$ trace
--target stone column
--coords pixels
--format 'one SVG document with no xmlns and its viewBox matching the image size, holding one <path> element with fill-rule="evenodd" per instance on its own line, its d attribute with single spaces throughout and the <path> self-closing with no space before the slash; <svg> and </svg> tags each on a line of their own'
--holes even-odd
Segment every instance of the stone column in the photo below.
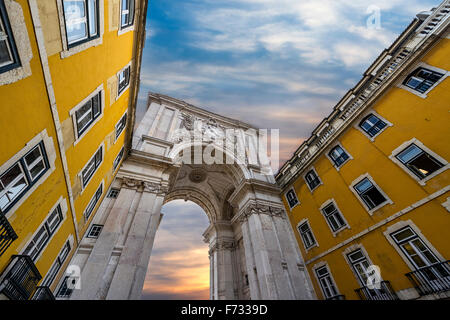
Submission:
<svg viewBox="0 0 450 320">
<path fill-rule="evenodd" d="M 108 292 L 106 299 L 140 299 L 149 262 L 156 232 L 162 217 L 160 211 L 168 188 L 161 185 L 162 184 L 144 182 L 144 190 L 129 230 L 123 244 L 123 250 L 121 255 Z"/>
<path fill-rule="evenodd" d="M 299 257 L 293 249 L 291 242 L 290 234 L 287 228 L 287 222 L 283 216 L 283 209 L 260 204 L 252 203 L 243 211 L 239 214 L 238 218 L 241 225 L 245 251 L 245 255 L 249 280 L 251 299 L 312 299 L 310 284 L 306 281 L 307 277 L 305 271 L 301 270 Z"/>
<path fill-rule="evenodd" d="M 108 266 L 114 262 L 113 252 L 117 244 L 118 239 L 123 232 L 123 228 L 129 211 L 134 201 L 139 195 L 137 191 L 138 186 L 135 181 L 128 180 L 124 180 L 118 197 L 106 220 L 103 228 L 89 256 L 81 275 L 81 289 L 73 292 L 71 299 L 84 299 L 88 300 L 99 299 L 105 299 L 109 285 L 108 275 L 112 271 Z"/>
</svg>

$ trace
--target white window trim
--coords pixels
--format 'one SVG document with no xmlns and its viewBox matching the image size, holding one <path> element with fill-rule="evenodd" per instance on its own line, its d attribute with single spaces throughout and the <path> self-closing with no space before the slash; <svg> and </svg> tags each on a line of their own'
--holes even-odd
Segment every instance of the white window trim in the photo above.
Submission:
<svg viewBox="0 0 450 320">
<path fill-rule="evenodd" d="M 405 227 L 410 227 L 417 235 L 428 247 L 433 253 L 436 257 L 442 261 L 447 261 L 432 244 L 427 239 L 422 233 L 420 229 L 410 220 L 400 221 L 386 228 L 386 229 L 383 233 L 387 240 L 394 248 L 410 269 L 410 270 L 415 272 L 416 268 L 409 259 L 400 248 L 398 244 L 395 241 L 390 235 L 390 234 L 395 232 Z"/>
<path fill-rule="evenodd" d="M 30 235 L 26 240 L 26 243 L 22 246 L 23 242 L 21 245 L 20 254 L 23 254 L 25 250 L 28 246 L 35 236 L 44 225 L 50 216 L 57 207 L 59 205 L 61 209 L 62 219 L 57 228 L 55 229 L 45 245 L 41 250 L 37 257 L 33 260 L 35 264 L 37 263 L 46 249 L 54 238 L 54 237 L 58 232 L 61 227 L 64 223 L 67 217 L 68 206 L 67 201 L 62 195 L 50 210 L 39 226 L 35 229 L 34 233 Z"/>
<path fill-rule="evenodd" d="M 125 130 L 126 132 L 127 121 L 128 123 L 128 118 L 127 109 L 122 115 L 118 121 L 115 125 L 114 131 L 114 135 L 115 139 L 114 138 L 114 143 L 118 142 L 117 141 L 124 132 Z M 117 126 L 122 119 L 126 114 L 127 116 L 127 117 L 124 128 L 123 127 L 121 134 L 120 132 L 119 136 L 116 135 L 117 131 Z"/>
<path fill-rule="evenodd" d="M 296 229 L 300 239 L 306 252 L 310 251 L 311 250 L 316 247 L 319 247 L 319 245 L 316 237 L 307 218 L 304 218 L 297 224 Z M 299 229 L 299 226 L 305 223 L 306 222 L 312 234 L 315 241 L 315 243 L 310 247 L 308 248 L 307 249 L 302 236 Z"/>
<path fill-rule="evenodd" d="M 362 251 L 370 266 L 370 265 L 374 265 L 369 255 L 363 245 L 358 243 L 359 244 L 355 244 L 351 245 L 341 252 L 343 253 L 344 258 L 352 272 L 357 281 L 362 287 L 366 287 L 367 285 L 366 283 L 362 283 L 359 277 L 359 276 L 354 269 L 352 263 L 349 259 L 347 255 L 359 249 Z M 380 282 L 383 281 L 382 274 L 382 270 L 380 270 Z"/>
<path fill-rule="evenodd" d="M 66 58 L 83 51 L 91 47 L 99 46 L 103 43 L 104 27 L 104 15 L 105 17 L 104 8 L 104 0 L 99 0 L 99 16 L 99 37 L 90 41 L 88 41 L 70 48 L 68 47 L 68 43 L 66 35 L 63 4 L 61 0 L 57 0 L 57 5 L 60 25 L 60 29 L 62 44 L 62 50 L 60 54 L 61 59 Z"/>
<path fill-rule="evenodd" d="M 290 209 L 291 212 L 292 210 L 292 209 L 299 205 L 300 205 L 300 201 L 299 200 L 296 192 L 293 186 L 291 187 L 286 191 L 284 195 L 286 202 L 287 202 Z M 296 197 L 297 201 L 297 203 L 293 206 L 291 208 L 291 206 L 287 197 L 287 193 L 292 190 L 293 191 Z"/>
<path fill-rule="evenodd" d="M 60 250 L 56 256 L 42 281 L 42 283 L 45 283 L 49 275 L 49 273 L 51 269 L 64 249 L 67 242 L 69 242 L 70 246 L 70 250 L 63 264 L 60 269 L 57 273 L 54 280 L 49 285 L 48 283 L 49 288 L 53 282 L 54 281 L 58 278 L 59 273 L 63 270 L 65 270 L 64 265 L 69 259 L 71 252 L 75 249 L 74 246 L 74 238 L 72 234 L 70 234 L 63 243 L 63 244 Z"/>
<path fill-rule="evenodd" d="M 421 185 L 423 186 L 426 185 L 426 182 L 431 179 L 450 168 L 450 164 L 443 158 L 428 148 L 421 142 L 417 138 L 413 138 L 410 140 L 406 141 L 394 150 L 392 152 L 389 158 L 396 164 L 404 171 Z M 413 143 L 426 152 L 442 163 L 443 167 L 426 177 L 421 179 L 417 176 L 410 170 L 398 159 L 396 157 L 399 153 L 408 147 L 408 146 Z"/>
<path fill-rule="evenodd" d="M 105 93 L 103 83 L 102 84 L 95 89 L 95 90 L 79 103 L 69 111 L 69 114 L 72 118 L 75 140 L 73 144 L 74 146 L 78 144 L 81 140 L 95 125 L 103 117 L 105 106 Z M 79 137 L 78 134 L 76 118 L 76 112 L 88 102 L 92 98 L 99 93 L 101 91 L 101 113 L 89 126 Z"/>
<path fill-rule="evenodd" d="M 322 288 L 322 286 L 319 280 L 316 270 L 322 268 L 322 267 L 326 267 L 328 271 L 328 273 L 336 289 L 337 293 L 336 295 L 340 295 L 342 294 L 339 289 L 333 276 L 330 268 L 327 262 L 325 261 L 321 261 L 313 265 L 312 269 L 315 277 L 315 279 L 322 293 L 323 298 L 326 300 L 327 298 Z"/>
<path fill-rule="evenodd" d="M 370 141 L 374 142 L 376 137 L 377 137 L 387 129 L 392 126 L 394 125 L 379 114 L 373 110 L 369 110 L 369 111 L 364 112 L 362 116 L 358 117 L 358 119 L 355 123 L 353 127 L 355 128 L 364 134 Z M 363 130 L 359 125 L 364 118 L 370 115 L 371 114 L 372 114 L 382 120 L 386 125 L 382 130 L 372 137 Z"/>
<path fill-rule="evenodd" d="M 55 165 L 56 153 L 53 138 L 48 136 L 47 130 L 45 129 L 32 139 L 17 153 L 7 161 L 0 166 L 0 172 L 4 172 L 17 162 L 21 158 L 23 157 L 41 141 L 43 141 L 44 145 L 49 166 L 47 170 L 38 180 L 34 182 L 33 186 L 24 194 L 21 197 L 14 206 L 9 209 L 5 216 L 7 218 L 11 217 L 14 213 L 23 203 L 40 185 L 46 181 L 48 177 L 52 174 L 56 167 Z"/>
<path fill-rule="evenodd" d="M 383 190 L 383 189 L 379 187 L 371 176 L 367 173 L 361 175 L 353 181 L 349 187 L 350 189 L 363 206 L 366 211 L 372 216 L 374 212 L 388 204 L 393 204 L 393 202 L 387 195 Z M 368 178 L 369 180 L 378 190 L 386 199 L 386 201 L 371 209 L 370 210 L 364 201 L 357 192 L 354 187 L 357 184 L 363 180 L 364 178 Z"/>
<path fill-rule="evenodd" d="M 82 194 L 84 190 L 85 190 L 92 180 L 94 178 L 95 174 L 102 165 L 105 159 L 105 154 L 106 152 L 104 142 L 102 142 L 97 148 L 90 158 L 86 161 L 86 163 L 83 168 L 79 171 L 78 175 L 80 182 L 81 186 L 81 190 L 80 195 Z M 83 186 L 83 184 L 82 173 L 87 166 L 88 166 L 89 162 L 93 159 L 100 148 L 102 148 L 102 159 L 100 163 L 93 173 L 89 181 L 86 186 Z"/>
<path fill-rule="evenodd" d="M 121 24 L 122 4 L 123 3 L 119 0 L 120 1 L 119 6 L 118 30 L 117 35 L 119 36 L 126 33 L 130 31 L 134 31 L 135 26 L 136 22 L 138 8 L 140 1 L 136 0 L 134 2 L 134 13 L 133 24 L 129 26 L 122 29 Z"/>
<path fill-rule="evenodd" d="M 115 160 L 113 162 L 113 172 L 115 172 L 119 169 L 120 165 L 122 162 L 124 157 L 124 153 L 123 153 L 121 158 L 115 169 L 114 167 L 114 163 L 117 158 L 122 150 L 124 151 L 122 152 L 125 152 L 124 147 L 123 145 L 122 147 L 119 151 L 119 152 L 116 156 Z"/>
<path fill-rule="evenodd" d="M 345 230 L 346 229 L 351 229 L 345 217 L 334 199 L 335 198 L 330 198 L 332 199 L 329 199 L 322 204 L 319 209 L 321 215 L 322 215 L 330 229 L 330 230 L 333 235 L 333 237 L 336 237 L 337 234 Z M 329 205 L 329 204 L 333 204 L 336 209 L 339 213 L 344 221 L 346 225 L 335 231 L 333 231 L 332 227 L 329 222 L 327 218 L 325 216 L 324 212 L 322 211 L 325 207 Z"/>
<path fill-rule="evenodd" d="M 338 171 L 348 162 L 353 159 L 352 155 L 346 150 L 340 142 L 337 142 L 334 144 L 326 150 L 325 155 L 329 160 L 334 168 Z M 335 164 L 334 160 L 329 156 L 329 152 L 337 146 L 340 146 L 348 156 L 348 160 L 347 158 L 338 168 Z"/>
<path fill-rule="evenodd" d="M 132 61 L 131 61 L 116 73 L 117 83 L 117 95 L 115 101 L 116 101 L 130 88 L 132 75 L 132 71 L 131 64 L 132 66 Z M 118 90 L 119 86 L 119 75 L 122 71 L 126 69 L 128 67 L 130 67 L 130 72 L 129 81 L 128 85 L 124 88 L 120 94 L 119 94 Z"/>
<path fill-rule="evenodd" d="M 83 211 L 83 217 L 85 221 L 86 222 L 90 220 L 95 216 L 96 209 L 96 207 L 98 211 L 98 206 L 100 205 L 102 201 L 102 197 L 105 193 L 104 182 L 104 180 L 102 180 L 95 190 L 93 194 L 88 203 Z M 91 202 L 96 196 L 97 191 L 101 185 L 102 187 L 102 193 L 100 198 L 94 206 L 94 207 L 88 218 L 86 218 L 86 211 L 88 207 Z"/>
<path fill-rule="evenodd" d="M 429 65 L 424 62 L 420 62 L 413 67 L 411 67 L 408 71 L 408 75 L 402 78 L 400 82 L 398 83 L 397 87 L 401 88 L 418 96 L 424 99 L 427 98 L 428 93 L 430 92 L 450 75 L 450 71 L 449 71 L 442 69 Z M 419 68 L 421 67 L 437 72 L 441 73 L 444 75 L 439 80 L 424 93 L 423 94 L 407 86 L 403 85 L 404 80 L 408 78 L 410 74 L 418 68 Z"/>
<path fill-rule="evenodd" d="M 303 175 L 303 180 L 304 178 L 305 183 L 310 191 L 312 193 L 322 185 L 323 183 L 315 168 L 313 167 L 315 166 L 311 166 L 311 167 L 307 169 Z M 311 171 L 313 171 L 316 175 L 320 183 L 313 189 L 311 189 L 306 179 L 306 175 Z"/>
<path fill-rule="evenodd" d="M 30 62 L 33 56 L 27 26 L 25 22 L 22 6 L 15 1 L 9 0 L 4 0 L 5 8 L 8 14 L 8 18 L 19 58 L 21 65 L 13 69 L 0 74 L 0 86 L 3 85 L 13 83 L 28 77 L 32 75 L 32 72 Z"/>
</svg>

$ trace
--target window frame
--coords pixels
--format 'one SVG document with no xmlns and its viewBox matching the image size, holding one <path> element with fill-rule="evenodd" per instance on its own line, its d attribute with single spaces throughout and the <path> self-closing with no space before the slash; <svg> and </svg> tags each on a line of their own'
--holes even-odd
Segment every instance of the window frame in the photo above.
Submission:
<svg viewBox="0 0 450 320">
<path fill-rule="evenodd" d="M 424 186 L 427 182 L 440 174 L 450 168 L 450 164 L 443 158 L 424 145 L 421 141 L 415 138 L 413 138 L 407 141 L 406 141 L 399 146 L 395 149 L 394 149 L 389 157 L 392 161 L 396 164 L 411 177 L 421 185 Z M 396 156 L 408 148 L 412 144 L 414 144 L 428 154 L 440 162 L 443 166 L 429 175 L 421 179 L 414 173 L 401 161 Z"/>
<path fill-rule="evenodd" d="M 117 78 L 117 95 L 116 100 L 129 89 L 131 82 L 131 62 L 130 62 L 116 74 Z M 120 78 L 122 73 L 126 71 L 127 70 L 129 70 L 128 77 L 128 82 L 120 91 Z"/>
<path fill-rule="evenodd" d="M 51 167 L 45 145 L 44 140 L 42 140 L 36 144 L 32 147 L 22 156 L 11 165 L 4 170 L 5 171 L 0 172 L 0 185 L 2 189 L 0 192 L 0 198 L 6 195 L 9 200 L 8 191 L 14 187 L 10 185 L 15 184 L 24 178 L 27 185 L 18 192 L 1 211 L 5 214 L 8 213 L 23 196 L 48 172 Z M 45 165 L 44 169 L 39 172 L 33 179 L 28 169 L 28 166 L 25 159 L 30 153 L 38 147 L 42 158 L 42 161 Z M 18 164 L 21 174 L 15 178 L 6 186 L 1 182 L 1 178 Z"/>
<path fill-rule="evenodd" d="M 116 171 L 120 164 L 123 158 L 124 154 L 124 146 L 122 146 L 122 148 L 120 150 L 113 163 L 113 171 Z"/>
<path fill-rule="evenodd" d="M 0 67 L 0 74 L 10 71 L 17 68 L 21 67 L 22 65 L 16 43 L 11 26 L 7 10 L 5 5 L 3 1 L 0 1 L 0 23 L 3 28 L 6 37 L 5 41 L 6 41 L 8 51 L 11 58 L 11 63 L 6 64 Z"/>
<path fill-rule="evenodd" d="M 424 99 L 428 97 L 426 96 L 436 87 L 443 81 L 446 79 L 446 78 L 450 73 L 449 71 L 433 66 L 430 65 L 423 62 L 421 62 L 416 65 L 415 66 L 410 68 L 407 76 L 405 77 L 399 82 L 397 86 Z M 410 87 L 406 85 L 405 84 L 412 75 L 413 74 L 420 68 L 427 69 L 430 71 L 443 74 L 443 76 L 437 81 L 427 90 L 423 93 L 421 93 Z"/>
<path fill-rule="evenodd" d="M 370 141 L 374 142 L 377 137 L 387 129 L 392 126 L 394 125 L 379 114 L 373 110 L 369 110 L 371 111 L 367 112 L 361 117 L 359 119 L 355 124 L 354 127 L 355 128 L 365 135 Z M 385 123 L 385 125 L 382 130 L 381 130 L 376 134 L 374 136 L 370 136 L 361 126 L 362 122 L 370 116 L 371 115 L 372 115 L 378 118 Z"/>
<path fill-rule="evenodd" d="M 80 171 L 79 175 L 82 189 L 81 192 L 86 188 L 94 175 L 102 164 L 104 160 L 104 144 L 102 143 L 97 149 L 94 154 L 87 162 L 83 168 Z M 94 168 L 91 174 L 89 174 L 86 181 L 83 173 L 86 169 L 90 167 L 91 162 L 93 162 L 93 166 Z M 96 157 L 100 150 L 101 161 L 97 164 Z"/>
<path fill-rule="evenodd" d="M 70 1 L 83 2 L 85 6 L 86 35 L 86 38 L 80 39 L 74 42 L 70 43 L 67 30 L 67 22 L 65 9 L 65 5 L 64 3 L 66 0 L 61 0 L 62 10 L 64 25 L 65 39 L 67 47 L 70 51 L 70 49 L 91 41 L 97 39 L 101 37 L 101 33 L 100 29 L 102 12 L 101 11 L 100 0 L 91 0 L 95 1 L 96 21 L 96 35 L 92 36 L 90 34 L 89 6 L 89 0 L 68 0 L 66 1 Z"/>
<path fill-rule="evenodd" d="M 97 188 L 83 212 L 83 215 L 85 219 L 85 221 L 87 221 L 92 217 L 92 213 L 96 210 L 95 209 L 102 197 L 104 189 L 104 185 L 103 180 Z"/>
<path fill-rule="evenodd" d="M 31 237 L 27 242 L 21 251 L 21 254 L 29 255 L 34 262 L 37 262 L 40 258 L 42 254 L 52 240 L 55 234 L 57 234 L 59 229 L 62 225 L 66 219 L 67 205 L 64 198 L 61 196 L 57 202 L 51 209 L 40 225 L 35 230 L 35 231 Z M 59 222 L 53 229 L 49 226 L 50 222 L 49 221 L 52 215 L 56 210 L 59 217 Z M 44 235 L 47 235 L 47 238 L 43 242 L 39 244 L 40 240 L 41 242 L 42 236 L 38 240 L 34 240 L 41 230 L 44 230 Z M 32 250 L 37 247 L 37 251 L 31 255 Z M 31 245 L 34 243 L 33 247 Z M 39 246 L 38 248 L 37 243 Z"/>
<path fill-rule="evenodd" d="M 346 229 L 350 229 L 350 227 L 342 212 L 339 208 L 335 200 L 334 199 L 330 199 L 326 201 L 320 206 L 319 210 L 324 218 L 331 231 L 333 235 L 335 238 L 337 234 Z M 337 214 L 339 214 L 344 223 L 341 227 L 335 230 L 333 229 L 332 225 L 329 220 L 328 217 L 324 211 L 324 210 L 330 206 L 331 205 L 333 205 Z"/>
<path fill-rule="evenodd" d="M 306 172 L 303 176 L 303 178 L 311 193 L 315 190 L 321 185 L 323 184 L 323 183 L 314 167 L 311 167 L 310 169 L 306 171 Z M 315 181 L 316 179 L 318 182 L 318 184 L 313 187 L 311 187 L 307 179 L 307 176 L 312 172 L 316 177 Z"/>
<path fill-rule="evenodd" d="M 349 152 L 343 147 L 341 143 L 338 142 L 330 148 L 325 152 L 326 157 L 329 159 L 335 169 L 338 171 L 349 161 L 353 159 L 353 158 Z M 338 166 L 335 161 L 330 155 L 331 152 L 338 147 L 342 149 L 347 156 L 347 158 Z"/>
<path fill-rule="evenodd" d="M 295 207 L 300 204 L 300 202 L 298 198 L 294 188 L 292 187 L 286 191 L 284 197 L 285 195 L 286 202 L 287 202 L 290 209 L 291 210 Z M 289 192 L 293 192 L 294 195 L 297 202 L 295 204 L 291 206 L 291 204 L 288 198 L 288 193 L 291 193 Z"/>
<path fill-rule="evenodd" d="M 363 206 L 367 212 L 371 215 L 376 211 L 384 206 L 389 204 L 393 204 L 393 202 L 383 190 L 374 180 L 368 173 L 365 173 L 354 180 L 349 187 L 350 189 Z M 362 198 L 356 189 L 355 186 L 364 180 L 364 179 L 368 179 L 374 187 L 376 187 L 386 200 L 378 205 L 372 208 L 370 208 Z"/>
<path fill-rule="evenodd" d="M 340 295 L 340 292 L 334 279 L 331 273 L 331 271 L 327 263 L 322 262 L 313 266 L 314 274 L 316 278 L 317 283 L 318 283 L 322 293 L 323 298 L 326 300 L 333 297 Z M 321 279 L 328 277 L 330 283 L 334 288 L 336 292 L 336 294 L 332 296 L 328 296 L 325 291 L 322 284 Z M 319 270 L 325 268 L 327 272 L 327 276 L 320 276 L 318 273 Z"/>
<path fill-rule="evenodd" d="M 125 130 L 126 128 L 128 115 L 127 117 L 127 111 L 126 111 L 119 120 L 116 124 L 115 127 L 115 143 L 121 135 Z M 120 131 L 118 131 L 118 126 L 122 124 L 123 120 L 124 122 L 124 123 L 122 127 L 119 127 Z"/>
<path fill-rule="evenodd" d="M 52 265 L 48 271 L 43 282 L 43 286 L 47 286 L 50 287 L 59 272 L 64 264 L 72 249 L 72 245 L 70 239 L 69 239 L 64 242 L 62 249 L 61 247 L 61 249 Z"/>
<path fill-rule="evenodd" d="M 104 226 L 105 225 L 96 224 L 92 224 L 86 236 L 87 238 L 94 239 L 98 239 L 99 236 Z M 97 236 L 93 236 L 92 233 L 94 229 L 95 228 L 99 228 L 98 232 L 96 231 L 98 233 Z"/>
<path fill-rule="evenodd" d="M 129 20 L 127 24 L 122 24 L 122 17 L 124 10 L 122 6 L 123 4 L 123 0 L 120 0 L 119 20 L 119 30 L 123 31 L 129 29 L 129 28 L 134 26 L 135 15 L 136 11 L 136 1 L 134 0 L 127 0 L 129 4 L 128 8 L 128 12 L 130 9 L 131 5 L 132 2 L 132 15 L 129 11 L 128 13 L 129 17 L 131 17 L 131 23 Z"/>
<path fill-rule="evenodd" d="M 304 247 L 306 251 L 308 251 L 314 248 L 319 246 L 318 242 L 313 232 L 310 224 L 308 220 L 309 219 L 302 219 L 297 225 L 297 232 L 298 232 L 301 239 Z M 305 240 L 303 236 L 303 232 L 299 229 L 304 225 L 307 225 L 308 227 L 308 231 L 310 232 L 311 236 L 311 238 L 315 241 L 309 246 L 307 246 Z"/>
<path fill-rule="evenodd" d="M 117 199 L 118 196 L 120 192 L 120 189 L 116 188 L 112 188 L 108 191 L 107 198 Z M 117 192 L 117 194 L 113 195 L 113 193 L 114 193 Z"/>
</svg>

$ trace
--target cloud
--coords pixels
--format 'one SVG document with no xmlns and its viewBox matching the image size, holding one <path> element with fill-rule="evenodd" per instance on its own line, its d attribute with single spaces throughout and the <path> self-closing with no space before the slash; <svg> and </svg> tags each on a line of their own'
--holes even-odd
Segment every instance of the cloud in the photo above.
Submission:
<svg viewBox="0 0 450 320">
<path fill-rule="evenodd" d="M 206 215 L 200 207 L 193 203 L 180 200 L 175 200 L 163 206 L 162 211 L 164 215 L 156 235 L 151 257 L 141 299 L 209 299 L 209 270 L 208 245 L 202 241 L 202 234 L 209 224 Z"/>
</svg>

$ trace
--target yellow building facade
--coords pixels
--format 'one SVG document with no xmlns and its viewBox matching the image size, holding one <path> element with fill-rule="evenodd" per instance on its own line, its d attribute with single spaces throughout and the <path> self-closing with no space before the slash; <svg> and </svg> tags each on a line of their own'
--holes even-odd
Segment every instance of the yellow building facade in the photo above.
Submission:
<svg viewBox="0 0 450 320">
<path fill-rule="evenodd" d="M 450 68 L 449 1 L 444 1 L 439 7 L 430 12 L 420 14 L 387 50 L 383 51 L 364 74 L 363 79 L 339 101 L 329 116 L 322 121 L 309 138 L 302 143 L 292 158 L 283 165 L 275 178 L 282 188 L 283 200 L 318 298 L 323 299 L 354 299 L 377 300 L 448 298 L 450 289 L 450 244 L 448 234 L 450 227 L 450 174 L 448 170 L 450 129 L 449 122 L 450 81 L 448 77 Z"/>
<path fill-rule="evenodd" d="M 101 201 L 107 194 L 117 171 L 129 147 L 127 143 L 133 127 L 142 50 L 145 37 L 147 0 L 0 0 L 0 102 L 2 113 L 0 120 L 0 245 L 0 299 L 37 299 L 52 298 L 61 284 L 61 278 L 82 237 L 92 231 L 91 221 Z"/>
</svg>

